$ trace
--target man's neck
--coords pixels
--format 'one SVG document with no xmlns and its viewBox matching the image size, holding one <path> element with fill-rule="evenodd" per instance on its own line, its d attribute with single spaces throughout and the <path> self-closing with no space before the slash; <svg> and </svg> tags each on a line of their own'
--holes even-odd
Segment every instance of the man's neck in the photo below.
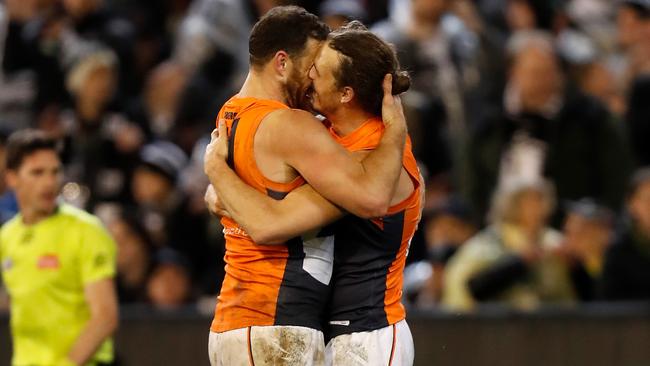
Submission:
<svg viewBox="0 0 650 366">
<path fill-rule="evenodd" d="M 342 107 L 325 117 L 327 117 L 332 124 L 333 128 L 339 136 L 343 137 L 353 132 L 369 119 L 374 117 L 374 115 L 365 111 L 360 108 L 350 108 Z"/>
<path fill-rule="evenodd" d="M 286 96 L 283 92 L 279 83 L 270 76 L 265 75 L 265 70 L 259 70 L 259 71 L 251 69 L 238 95 L 240 97 L 251 97 L 260 99 L 275 100 L 287 104 Z"/>
<path fill-rule="evenodd" d="M 20 211 L 22 218 L 23 224 L 31 226 L 36 224 L 49 217 L 53 214 L 56 209 L 51 212 L 40 211 L 31 209 L 25 209 L 21 208 Z"/>
</svg>

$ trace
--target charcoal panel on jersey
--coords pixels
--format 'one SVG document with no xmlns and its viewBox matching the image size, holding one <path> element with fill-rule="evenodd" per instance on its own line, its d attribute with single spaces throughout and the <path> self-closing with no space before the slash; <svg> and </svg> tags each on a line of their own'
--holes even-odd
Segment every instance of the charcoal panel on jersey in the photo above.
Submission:
<svg viewBox="0 0 650 366">
<path fill-rule="evenodd" d="M 404 222 L 404 211 L 383 218 L 383 229 L 371 221 L 352 216 L 345 217 L 336 224 L 335 245 L 335 259 L 332 295 L 328 308 L 330 325 L 328 331 L 328 336 L 334 337 L 342 334 L 379 329 L 388 325 L 384 304 L 388 271 L 391 264 L 397 257 L 401 245 Z M 350 325 L 341 325 L 348 321 Z"/>
<path fill-rule="evenodd" d="M 303 261 L 305 256 L 301 238 L 295 238 L 287 242 L 289 253 L 283 279 L 278 296 L 275 319 L 275 325 L 288 325 L 309 327 L 314 329 L 323 330 L 326 304 L 329 295 L 330 287 L 318 281 L 303 270 Z"/>
<path fill-rule="evenodd" d="M 276 200 L 281 200 L 285 198 L 288 194 L 288 192 L 281 192 L 272 190 L 267 188 L 267 195 L 272 198 Z"/>
<path fill-rule="evenodd" d="M 240 118 L 236 118 L 233 122 L 228 140 L 228 152 L 227 163 L 230 168 L 234 170 L 235 170 L 234 161 L 234 157 L 235 137 L 237 129 L 239 122 Z"/>
</svg>

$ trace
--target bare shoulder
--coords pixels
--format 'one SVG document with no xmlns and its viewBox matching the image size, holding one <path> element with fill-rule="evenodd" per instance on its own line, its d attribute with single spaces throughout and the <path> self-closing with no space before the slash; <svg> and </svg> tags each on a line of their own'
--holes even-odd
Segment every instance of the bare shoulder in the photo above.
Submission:
<svg viewBox="0 0 650 366">
<path fill-rule="evenodd" d="M 276 136 L 280 141 L 292 139 L 296 137 L 303 137 L 307 135 L 313 136 L 315 135 L 330 136 L 324 125 L 317 118 L 307 111 L 296 109 L 281 109 L 270 113 L 264 120 L 265 129 L 274 134 L 280 133 L 282 136 Z"/>
<path fill-rule="evenodd" d="M 265 122 L 267 121 L 273 123 L 289 124 L 293 127 L 297 124 L 306 124 L 312 126 L 322 125 L 320 121 L 314 116 L 310 113 L 306 111 L 298 109 L 279 109 L 272 112 L 265 118 Z"/>
</svg>

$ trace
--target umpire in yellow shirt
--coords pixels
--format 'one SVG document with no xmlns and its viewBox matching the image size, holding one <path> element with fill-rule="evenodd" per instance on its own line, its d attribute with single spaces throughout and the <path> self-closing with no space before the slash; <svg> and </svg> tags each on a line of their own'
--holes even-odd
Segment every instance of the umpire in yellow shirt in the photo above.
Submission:
<svg viewBox="0 0 650 366">
<path fill-rule="evenodd" d="M 20 212 L 0 229 L 0 262 L 3 281 L 10 296 L 11 328 L 13 341 L 12 366 L 109 365 L 113 363 L 113 352 L 110 337 L 118 325 L 118 308 L 114 286 L 116 246 L 98 219 L 87 212 L 56 202 L 62 179 L 62 166 L 58 154 L 56 141 L 39 130 L 21 130 L 9 137 L 6 154 L 6 177 L 9 187 L 15 191 Z"/>
</svg>

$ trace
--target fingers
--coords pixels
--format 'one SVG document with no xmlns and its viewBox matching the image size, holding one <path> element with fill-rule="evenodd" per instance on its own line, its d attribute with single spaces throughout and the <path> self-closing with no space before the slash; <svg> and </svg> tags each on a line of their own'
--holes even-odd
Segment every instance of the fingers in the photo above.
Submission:
<svg viewBox="0 0 650 366">
<path fill-rule="evenodd" d="M 398 106 L 401 106 L 401 99 L 399 95 L 394 95 L 393 98 L 395 102 Z"/>
<path fill-rule="evenodd" d="M 384 97 L 393 95 L 392 94 L 392 74 L 389 73 L 385 75 L 382 85 L 384 93 Z"/>
<path fill-rule="evenodd" d="M 227 128 L 225 120 L 219 120 L 217 127 L 211 133 L 211 138 L 212 140 L 216 140 L 219 136 L 223 134 L 227 136 Z"/>
<path fill-rule="evenodd" d="M 225 136 L 227 136 L 227 128 L 226 123 L 224 120 L 220 120 L 218 126 L 218 135 Z"/>
</svg>

